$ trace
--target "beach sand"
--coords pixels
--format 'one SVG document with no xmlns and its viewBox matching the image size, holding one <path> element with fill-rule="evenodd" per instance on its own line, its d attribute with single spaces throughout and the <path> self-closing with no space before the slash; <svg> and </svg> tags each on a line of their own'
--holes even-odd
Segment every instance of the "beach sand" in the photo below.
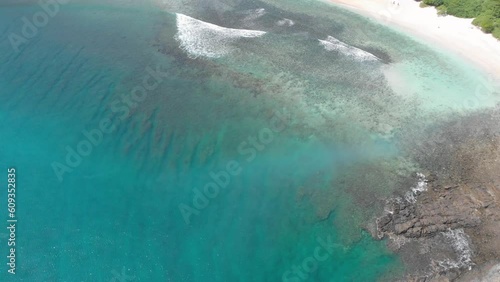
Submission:
<svg viewBox="0 0 500 282">
<path fill-rule="evenodd" d="M 485 34 L 478 28 L 472 24 L 472 19 L 464 19 L 451 16 L 438 16 L 436 9 L 432 7 L 421 8 L 418 1 L 409 0 L 326 0 L 330 2 L 341 6 L 359 14 L 367 16 L 387 25 L 409 33 L 423 40 L 428 44 L 437 44 L 437 46 L 448 50 L 461 57 L 471 62 L 482 69 L 496 79 L 500 79 L 500 41 L 496 39 L 490 34 Z"/>
</svg>

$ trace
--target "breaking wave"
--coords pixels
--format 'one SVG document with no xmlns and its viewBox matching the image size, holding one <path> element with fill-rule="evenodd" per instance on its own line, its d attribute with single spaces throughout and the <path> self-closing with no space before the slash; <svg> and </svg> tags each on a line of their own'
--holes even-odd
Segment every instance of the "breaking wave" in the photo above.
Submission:
<svg viewBox="0 0 500 282">
<path fill-rule="evenodd" d="M 217 25 L 201 21 L 185 15 L 177 13 L 176 15 L 177 33 L 174 38 L 179 42 L 180 46 L 179 47 L 187 53 L 190 58 L 204 57 L 213 58 L 218 58 L 224 56 L 232 51 L 231 43 L 232 43 L 241 38 L 252 38 L 259 37 L 265 34 L 267 32 L 255 30 L 235 29 L 222 27 Z"/>
<path fill-rule="evenodd" d="M 417 200 L 417 196 L 422 192 L 427 191 L 427 181 L 425 177 L 426 176 L 421 173 L 417 173 L 418 181 L 416 187 L 412 187 L 410 191 L 406 192 L 404 198 L 407 202 L 414 204 Z"/>
<path fill-rule="evenodd" d="M 374 55 L 370 53 L 355 47 L 347 44 L 329 35 L 326 40 L 322 40 L 318 39 L 320 43 L 326 50 L 331 51 L 336 51 L 341 53 L 356 60 L 363 61 L 374 61 L 380 59 Z"/>
<path fill-rule="evenodd" d="M 394 201 L 397 203 L 401 204 L 405 201 L 414 205 L 417 201 L 418 196 L 423 192 L 427 191 L 427 182 L 428 182 L 424 174 L 420 173 L 417 173 L 417 179 L 418 177 L 417 183 L 415 187 L 411 187 L 410 191 L 406 192 L 403 197 L 397 197 L 390 200 L 390 201 Z M 393 211 L 389 210 L 388 211 L 386 206 L 385 212 L 388 213 L 393 213 Z"/>
</svg>

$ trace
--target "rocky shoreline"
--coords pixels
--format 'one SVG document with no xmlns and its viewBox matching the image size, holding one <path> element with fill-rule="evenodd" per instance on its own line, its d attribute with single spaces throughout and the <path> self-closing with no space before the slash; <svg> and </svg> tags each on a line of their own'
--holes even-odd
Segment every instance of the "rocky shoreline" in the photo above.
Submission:
<svg viewBox="0 0 500 282">
<path fill-rule="evenodd" d="M 428 143 L 416 145 L 412 154 L 419 164 L 427 169 L 427 173 L 415 175 L 413 187 L 387 200 L 384 213 L 375 219 L 376 228 L 372 234 L 378 239 L 387 238 L 389 246 L 401 255 L 409 273 L 402 281 L 500 281 L 500 117 L 498 109 L 493 112 L 483 113 L 461 118 L 452 122 L 445 123 L 437 130 L 428 135 Z"/>
</svg>

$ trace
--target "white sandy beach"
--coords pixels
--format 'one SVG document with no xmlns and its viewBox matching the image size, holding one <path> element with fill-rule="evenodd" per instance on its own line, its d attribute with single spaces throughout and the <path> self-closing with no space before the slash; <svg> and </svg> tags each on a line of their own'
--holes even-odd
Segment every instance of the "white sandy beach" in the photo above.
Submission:
<svg viewBox="0 0 500 282">
<path fill-rule="evenodd" d="M 438 16 L 436 9 L 432 7 L 420 8 L 418 2 L 411 0 L 327 0 L 333 3 L 344 7 L 359 14 L 365 15 L 378 20 L 389 26 L 393 26 L 421 38 L 429 44 L 437 44 L 442 48 L 449 50 L 462 57 L 470 61 L 497 79 L 500 79 L 500 41 L 496 39 L 490 34 L 485 34 L 478 28 L 472 24 L 472 19 L 463 19 L 450 16 Z"/>
</svg>

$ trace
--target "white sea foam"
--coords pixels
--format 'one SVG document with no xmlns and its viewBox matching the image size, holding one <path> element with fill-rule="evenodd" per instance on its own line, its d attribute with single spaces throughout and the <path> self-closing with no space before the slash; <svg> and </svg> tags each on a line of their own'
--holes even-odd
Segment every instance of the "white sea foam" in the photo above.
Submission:
<svg viewBox="0 0 500 282">
<path fill-rule="evenodd" d="M 421 173 L 417 173 L 418 181 L 416 186 L 411 188 L 411 191 L 406 192 L 405 196 L 405 200 L 411 203 L 415 203 L 417 199 L 417 196 L 422 192 L 427 191 L 427 181 L 425 177 L 426 176 Z"/>
<path fill-rule="evenodd" d="M 390 233 L 388 235 L 390 241 L 389 242 L 397 249 L 399 249 L 406 244 L 412 241 L 411 240 L 411 239 L 406 237 L 402 235 L 397 235 Z M 382 239 L 381 237 L 380 239 Z"/>
<path fill-rule="evenodd" d="M 341 53 L 356 60 L 361 61 L 375 61 L 380 59 L 374 55 L 370 53 L 355 47 L 347 44 L 329 35 L 326 40 L 322 40 L 318 39 L 320 43 L 326 50 L 331 51 L 336 51 Z"/>
<path fill-rule="evenodd" d="M 181 14 L 176 14 L 177 24 L 177 33 L 174 38 L 180 43 L 179 47 L 187 53 L 190 58 L 204 57 L 213 58 L 219 58 L 231 52 L 232 50 L 231 44 L 241 38 L 252 38 L 259 37 L 265 34 L 267 32 L 255 30 L 235 29 L 222 27 L 214 24 L 209 23 Z"/>
<path fill-rule="evenodd" d="M 447 259 L 441 261 L 437 261 L 437 266 L 442 270 L 447 270 L 457 268 L 466 268 L 471 269 L 473 264 L 472 259 L 472 250 L 469 244 L 468 236 L 465 233 L 463 229 L 457 229 L 451 230 L 451 229 L 441 234 L 450 241 L 454 250 L 457 255 L 457 260 Z"/>
<path fill-rule="evenodd" d="M 285 18 L 283 19 L 278 21 L 275 23 L 279 26 L 286 26 L 290 27 L 294 25 L 295 24 L 294 21 L 293 21 L 289 19 Z"/>
</svg>

